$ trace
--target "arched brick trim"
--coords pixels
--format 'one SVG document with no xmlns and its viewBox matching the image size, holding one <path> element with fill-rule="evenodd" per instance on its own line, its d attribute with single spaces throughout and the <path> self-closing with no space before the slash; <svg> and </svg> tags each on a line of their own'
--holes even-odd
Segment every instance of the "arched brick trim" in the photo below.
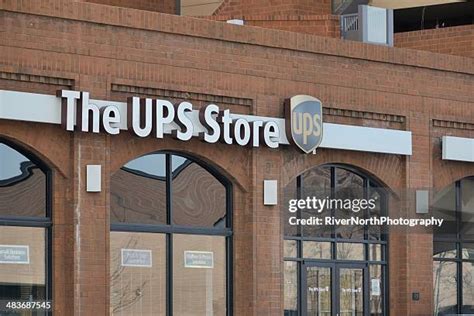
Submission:
<svg viewBox="0 0 474 316">
<path fill-rule="evenodd" d="M 444 161 L 435 157 L 434 159 L 432 177 L 433 189 L 440 190 L 457 181 L 470 176 L 474 176 L 474 163 L 465 162 L 449 161 Z"/>
<path fill-rule="evenodd" d="M 320 165 L 329 164 L 339 164 L 351 166 L 359 170 L 382 184 L 397 197 L 398 197 L 400 188 L 404 187 L 403 178 L 404 180 L 404 168 L 405 158 L 402 156 L 349 151 L 319 149 L 315 155 L 305 155 L 290 149 L 291 152 L 285 152 L 283 158 L 282 175 L 281 179 L 283 188 L 293 179 L 305 171 Z"/>
<path fill-rule="evenodd" d="M 21 122 L 3 121 L 0 127 L 0 138 L 6 139 L 31 153 L 51 170 L 56 170 L 60 173 L 62 177 L 69 178 L 70 174 L 70 168 L 72 160 L 70 150 L 70 137 L 67 132 L 61 133 L 57 133 L 57 126 L 42 124 L 34 124 Z"/>
</svg>

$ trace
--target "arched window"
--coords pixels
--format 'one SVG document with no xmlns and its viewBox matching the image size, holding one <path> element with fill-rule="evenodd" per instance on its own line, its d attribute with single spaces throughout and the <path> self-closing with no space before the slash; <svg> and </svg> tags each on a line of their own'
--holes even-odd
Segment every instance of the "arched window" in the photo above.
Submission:
<svg viewBox="0 0 474 316">
<path fill-rule="evenodd" d="M 385 191 L 374 181 L 349 167 L 334 165 L 324 165 L 305 172 L 299 176 L 285 188 L 284 195 L 285 201 L 282 207 L 284 214 L 284 308 L 286 316 L 309 315 L 387 315 L 386 295 L 387 287 L 386 281 L 387 271 L 387 244 L 383 227 L 373 225 L 369 226 L 301 225 L 290 225 L 290 218 L 309 219 L 314 216 L 321 218 L 330 217 L 345 219 L 355 216 L 363 218 L 384 216 L 387 212 L 387 197 Z M 336 206 L 325 208 L 319 216 L 312 210 L 298 210 L 295 214 L 288 211 L 290 199 L 307 199 L 308 198 L 348 200 L 372 199 L 376 202 L 373 209 L 359 210 L 355 203 L 350 210 Z"/>
<path fill-rule="evenodd" d="M 11 301 L 42 301 L 51 299 L 51 275 L 50 271 L 51 253 L 51 177 L 49 169 L 33 156 L 8 141 L 0 139 L 0 300 Z"/>
<path fill-rule="evenodd" d="M 434 299 L 435 307 L 435 315 L 468 314 L 474 314 L 474 177 L 469 177 L 456 182 L 435 195 L 433 206 L 433 217 L 445 219 L 443 225 L 434 229 L 433 260 Z"/>
<path fill-rule="evenodd" d="M 111 177 L 111 235 L 110 239 L 111 251 L 111 314 L 125 315 L 231 315 L 231 238 L 232 234 L 231 211 L 231 184 L 213 169 L 198 162 L 190 157 L 167 152 L 159 152 L 143 156 L 127 163 Z"/>
</svg>

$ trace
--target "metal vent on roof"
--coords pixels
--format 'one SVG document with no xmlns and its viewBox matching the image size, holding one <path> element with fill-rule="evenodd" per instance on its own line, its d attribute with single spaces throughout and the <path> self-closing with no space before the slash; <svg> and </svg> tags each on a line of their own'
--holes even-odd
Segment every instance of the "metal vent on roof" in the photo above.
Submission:
<svg viewBox="0 0 474 316">
<path fill-rule="evenodd" d="M 358 13 L 354 14 L 341 15 L 341 35 L 343 39 L 358 41 L 374 44 L 393 46 L 393 10 L 365 5 L 359 5 L 358 9 Z"/>
</svg>

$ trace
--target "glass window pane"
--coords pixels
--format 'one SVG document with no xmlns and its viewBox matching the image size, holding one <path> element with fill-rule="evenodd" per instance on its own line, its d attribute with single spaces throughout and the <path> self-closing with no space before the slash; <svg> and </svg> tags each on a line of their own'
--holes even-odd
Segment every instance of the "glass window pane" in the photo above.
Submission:
<svg viewBox="0 0 474 316">
<path fill-rule="evenodd" d="M 474 243 L 463 243 L 461 252 L 462 254 L 462 259 L 465 259 L 474 261 Z"/>
<path fill-rule="evenodd" d="M 210 227 L 226 227 L 226 191 L 225 186 L 216 179 L 213 175 L 197 164 L 178 156 L 172 156 L 172 160 L 173 172 L 172 177 L 173 223 L 177 225 L 187 226 Z"/>
<path fill-rule="evenodd" d="M 0 265 L 0 300 L 46 300 L 46 260 L 45 256 L 46 252 L 46 229 L 42 228 L 18 227 L 1 226 L 0 231 Z"/>
<path fill-rule="evenodd" d="M 383 286 L 382 265 L 369 265 L 370 281 L 370 316 L 381 316 L 383 312 Z"/>
<path fill-rule="evenodd" d="M 284 257 L 296 257 L 297 255 L 297 241 L 295 240 L 284 240 Z"/>
<path fill-rule="evenodd" d="M 111 232 L 110 237 L 110 256 L 111 260 L 110 269 L 111 281 L 110 302 L 110 313 L 114 315 L 166 315 L 166 238 L 164 234 L 148 233 Z"/>
<path fill-rule="evenodd" d="M 462 262 L 463 268 L 462 284 L 463 290 L 463 303 L 462 312 L 466 314 L 474 314 L 474 262 Z"/>
<path fill-rule="evenodd" d="M 46 216 L 46 175 L 32 162 L 22 154 L 4 144 L 0 144 L 0 216 L 18 216 L 41 217 Z"/>
<path fill-rule="evenodd" d="M 339 287 L 340 285 L 339 294 L 340 299 L 339 306 L 342 315 L 363 316 L 363 299 L 364 295 L 363 290 L 363 269 L 347 268 L 340 268 L 339 271 Z"/>
<path fill-rule="evenodd" d="M 461 227 L 461 235 L 466 239 L 474 239 L 474 178 L 468 178 L 461 181 L 461 185 L 462 211 L 461 218 L 462 222 Z"/>
<path fill-rule="evenodd" d="M 304 241 L 303 244 L 303 257 L 305 258 L 318 259 L 332 259 L 332 254 L 331 243 L 329 242 L 322 242 Z"/>
<path fill-rule="evenodd" d="M 173 301 L 174 315 L 191 316 L 201 316 L 211 315 L 222 316 L 226 315 L 226 254 L 225 237 L 217 236 L 182 235 L 176 234 L 173 237 Z"/>
<path fill-rule="evenodd" d="M 456 216 L 456 211 L 455 194 L 456 196 L 455 183 L 449 186 L 441 191 L 435 194 L 432 208 L 434 217 L 440 219 L 444 219 L 442 227 L 434 226 L 433 230 L 435 236 L 442 237 L 455 237 L 457 233 Z"/>
<path fill-rule="evenodd" d="M 336 244 L 337 250 L 337 259 L 344 260 L 365 260 L 364 251 L 364 244 L 350 243 L 338 243 Z"/>
<path fill-rule="evenodd" d="M 284 230 L 284 236 L 296 236 L 298 233 L 298 225 L 290 225 L 289 222 L 290 217 L 297 217 L 299 212 L 293 212 L 293 213 L 289 211 L 290 205 L 289 206 L 290 200 L 295 200 L 297 197 L 297 187 L 296 178 L 288 184 L 284 189 L 283 194 L 283 202 L 281 207 L 283 216 L 282 216 L 284 223 L 283 222 Z"/>
<path fill-rule="evenodd" d="M 343 201 L 348 200 L 352 204 L 355 200 L 364 198 L 364 182 L 362 178 L 350 171 L 336 167 L 336 198 Z M 364 226 L 360 225 L 351 225 L 353 226 L 345 225 L 336 227 L 336 235 L 338 238 L 353 239 L 364 239 Z M 355 212 L 354 209 L 347 209 L 339 205 L 335 210 L 335 217 L 342 219 L 348 219 L 354 217 L 365 217 L 364 211 Z"/>
<path fill-rule="evenodd" d="M 382 259 L 382 245 L 378 244 L 370 244 L 369 247 L 369 260 L 374 261 L 381 261 Z"/>
<path fill-rule="evenodd" d="M 326 199 L 327 197 L 331 197 L 331 168 L 327 167 L 317 167 L 305 172 L 301 175 L 302 179 L 302 198 L 305 199 L 309 197 L 311 198 L 315 197 L 319 199 Z M 302 228 L 302 232 L 304 236 L 315 237 L 331 237 L 332 227 L 328 225 L 304 225 Z M 309 210 L 301 211 L 301 216 L 304 220 L 314 216 L 322 217 L 320 215 L 330 216 L 330 210 L 325 209 L 319 214 L 314 210 Z"/>
<path fill-rule="evenodd" d="M 311 266 L 306 269 L 306 278 L 307 311 L 307 315 L 331 316 L 331 298 L 332 294 L 331 273 L 331 268 Z"/>
<path fill-rule="evenodd" d="M 457 313 L 457 285 L 456 274 L 457 272 L 456 263 L 443 261 L 445 262 L 434 261 L 433 270 L 434 294 L 434 315 L 442 315 L 452 313 Z"/>
<path fill-rule="evenodd" d="M 297 263 L 290 261 L 285 261 L 284 264 L 284 316 L 297 316 L 297 294 L 298 290 L 297 275 Z"/>
<path fill-rule="evenodd" d="M 375 202 L 375 208 L 370 210 L 369 211 L 369 217 L 379 218 L 385 210 L 382 209 L 385 203 L 385 195 L 382 193 L 381 188 L 375 187 L 371 182 L 369 199 L 373 199 Z M 374 240 L 382 240 L 382 234 L 384 230 L 383 226 L 377 225 L 368 225 L 368 229 L 369 239 Z"/>
<path fill-rule="evenodd" d="M 166 211 L 166 170 L 165 155 L 161 154 L 151 154 L 136 159 L 126 164 L 111 177 L 111 223 L 167 224 Z"/>
<path fill-rule="evenodd" d="M 455 243 L 445 242 L 434 242 L 433 249 L 433 254 L 434 258 L 456 258 L 457 256 L 456 244 Z"/>
</svg>

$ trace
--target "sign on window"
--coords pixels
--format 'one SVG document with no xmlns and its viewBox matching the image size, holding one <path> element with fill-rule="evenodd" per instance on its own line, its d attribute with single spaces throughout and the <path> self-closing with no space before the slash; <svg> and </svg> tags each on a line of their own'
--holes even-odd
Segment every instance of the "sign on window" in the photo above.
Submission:
<svg viewBox="0 0 474 316">
<path fill-rule="evenodd" d="M 131 267 L 152 267 L 152 250 L 126 249 L 121 249 L 121 265 Z"/>
<path fill-rule="evenodd" d="M 211 269 L 214 267 L 213 256 L 213 252 L 195 251 L 185 251 L 184 254 L 184 264 L 186 268 L 204 268 Z"/>
<path fill-rule="evenodd" d="M 0 264 L 30 264 L 29 255 L 29 246 L 25 245 L 0 245 Z"/>
</svg>

